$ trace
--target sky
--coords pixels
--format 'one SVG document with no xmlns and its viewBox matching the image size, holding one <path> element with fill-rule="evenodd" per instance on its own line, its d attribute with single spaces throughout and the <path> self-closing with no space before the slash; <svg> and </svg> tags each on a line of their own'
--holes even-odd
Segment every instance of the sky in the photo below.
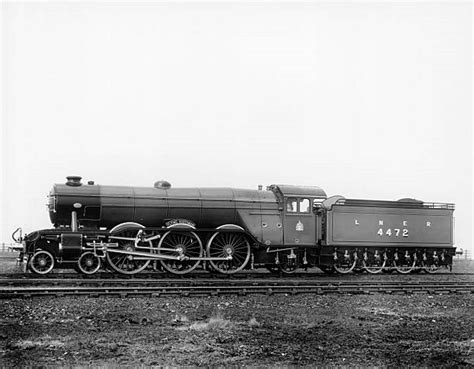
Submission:
<svg viewBox="0 0 474 369">
<path fill-rule="evenodd" d="M 385 2 L 163 2 L 2 2 L 1 49 L 1 217 L 0 242 L 10 242 L 10 233 L 20 225 L 26 232 L 51 226 L 45 204 L 53 183 L 64 183 L 66 175 L 78 175 L 104 185 L 152 186 L 155 181 L 165 178 L 175 187 L 216 187 L 255 188 L 276 183 L 321 186 L 328 194 L 356 198 L 393 200 L 410 197 L 430 202 L 456 203 L 456 246 L 472 250 L 472 169 L 472 3 L 418 2 L 400 4 Z"/>
</svg>

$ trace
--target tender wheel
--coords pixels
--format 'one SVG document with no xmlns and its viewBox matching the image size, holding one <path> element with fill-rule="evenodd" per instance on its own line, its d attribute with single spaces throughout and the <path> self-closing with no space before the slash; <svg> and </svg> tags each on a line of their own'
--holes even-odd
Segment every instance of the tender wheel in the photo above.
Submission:
<svg viewBox="0 0 474 369">
<path fill-rule="evenodd" d="M 364 260 L 363 262 L 363 269 L 369 273 L 373 274 L 377 274 L 382 272 L 384 270 L 386 263 L 386 261 L 383 261 L 383 263 L 379 264 L 378 263 L 374 264 L 366 263 Z"/>
<path fill-rule="evenodd" d="M 426 273 L 433 274 L 437 273 L 439 271 L 439 267 L 436 265 L 433 264 L 429 265 L 423 266 L 423 269 Z"/>
<path fill-rule="evenodd" d="M 107 250 L 106 257 L 107 261 L 111 268 L 116 271 L 123 274 L 132 275 L 138 273 L 146 268 L 150 264 L 150 259 L 146 259 L 145 257 L 139 257 L 116 252 L 114 252 L 114 248 L 110 248 Z M 141 241 L 139 235 L 140 230 L 133 229 L 135 230 L 124 230 L 119 233 L 110 236 L 111 241 L 119 243 L 117 250 L 134 252 L 136 251 L 150 253 L 153 246 L 151 241 L 145 242 Z"/>
<path fill-rule="evenodd" d="M 83 254 L 82 254 L 78 261 L 78 268 L 81 273 L 89 275 L 96 273 L 100 268 L 101 266 L 101 259 L 96 255 L 92 252 L 87 252 Z"/>
<path fill-rule="evenodd" d="M 439 268 L 439 259 L 436 253 L 437 252 L 433 253 L 426 253 L 423 255 L 422 268 L 426 273 L 433 274 L 438 272 Z"/>
<path fill-rule="evenodd" d="M 326 274 L 334 274 L 335 272 L 334 266 L 326 265 L 321 265 L 317 267 Z"/>
<path fill-rule="evenodd" d="M 203 247 L 201 241 L 196 233 L 187 231 L 168 231 L 161 239 L 158 246 L 158 251 L 161 255 L 181 258 L 181 260 L 160 260 L 161 265 L 168 271 L 175 274 L 185 274 L 191 272 L 200 264 L 200 260 L 187 260 L 186 258 L 202 257 L 203 253 Z"/>
<path fill-rule="evenodd" d="M 55 261 L 53 256 L 50 252 L 42 250 L 38 250 L 31 258 L 29 264 L 30 268 L 34 273 L 39 274 L 46 274 L 50 272 L 54 267 Z"/>
<path fill-rule="evenodd" d="M 386 265 L 386 258 L 381 254 L 376 251 L 374 254 L 370 253 L 365 254 L 364 256 L 363 265 L 363 269 L 369 273 L 373 274 L 377 274 L 382 272 L 384 269 Z"/>
<path fill-rule="evenodd" d="M 407 274 L 413 271 L 415 268 L 416 263 L 416 259 L 407 254 L 403 255 L 401 255 L 396 259 L 393 261 L 395 269 L 398 273 L 403 274 Z"/>
<path fill-rule="evenodd" d="M 224 258 L 231 256 L 232 260 L 210 260 L 211 266 L 218 272 L 226 274 L 231 274 L 239 271 L 243 269 L 247 263 L 250 257 L 250 245 L 244 234 L 240 233 L 216 232 L 211 237 L 207 245 L 207 252 L 210 258 Z"/>
<path fill-rule="evenodd" d="M 344 253 L 337 253 L 337 255 L 335 251 L 335 261 L 334 268 L 337 273 L 341 274 L 345 274 L 349 273 L 355 268 L 357 261 L 353 256 L 349 250 L 345 250 Z"/>
<path fill-rule="evenodd" d="M 335 269 L 337 273 L 344 274 L 350 273 L 354 268 L 356 264 L 356 263 L 355 259 L 354 261 L 351 262 L 351 261 L 339 263 L 334 265 L 334 269 Z"/>
</svg>

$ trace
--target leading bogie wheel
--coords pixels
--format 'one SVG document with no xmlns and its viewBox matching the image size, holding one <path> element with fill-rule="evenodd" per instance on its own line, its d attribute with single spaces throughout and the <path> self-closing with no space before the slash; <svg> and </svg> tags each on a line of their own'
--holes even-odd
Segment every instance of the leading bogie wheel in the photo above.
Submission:
<svg viewBox="0 0 474 369">
<path fill-rule="evenodd" d="M 218 231 L 213 234 L 209 240 L 207 246 L 207 252 L 209 257 L 214 258 L 228 258 L 228 260 L 210 260 L 210 265 L 217 271 L 221 273 L 228 274 L 236 273 L 245 267 L 250 258 L 250 245 L 245 234 L 238 232 L 224 232 Z"/>
<path fill-rule="evenodd" d="M 140 230 L 134 229 L 129 229 L 110 236 L 110 241 L 118 243 L 118 248 L 115 249 L 122 252 L 114 252 L 115 248 L 108 248 L 106 255 L 106 259 L 109 266 L 114 270 L 122 274 L 132 275 L 143 271 L 149 264 L 151 260 L 141 256 L 136 256 L 129 254 L 123 253 L 123 251 L 128 252 L 142 252 L 149 253 L 152 251 L 153 245 L 151 241 L 141 241 L 139 235 Z"/>
<path fill-rule="evenodd" d="M 29 262 L 29 266 L 32 271 L 37 274 L 41 274 L 43 275 L 49 273 L 54 268 L 55 260 L 53 256 L 50 252 L 43 250 L 39 250 L 34 253 Z"/>
<path fill-rule="evenodd" d="M 158 246 L 158 254 L 170 257 L 177 259 L 162 259 L 160 262 L 164 269 L 174 274 L 185 274 L 191 272 L 200 264 L 200 260 L 189 260 L 189 258 L 199 258 L 203 256 L 203 248 L 201 240 L 195 232 L 188 231 L 183 229 L 184 230 L 171 230 L 165 233 L 161 239 Z M 182 224 L 179 228 L 184 228 Z"/>
<path fill-rule="evenodd" d="M 101 260 L 97 255 L 92 252 L 89 251 L 82 254 L 78 261 L 78 265 L 77 266 L 80 272 L 87 275 L 90 275 L 95 273 L 100 269 L 101 265 Z"/>
</svg>

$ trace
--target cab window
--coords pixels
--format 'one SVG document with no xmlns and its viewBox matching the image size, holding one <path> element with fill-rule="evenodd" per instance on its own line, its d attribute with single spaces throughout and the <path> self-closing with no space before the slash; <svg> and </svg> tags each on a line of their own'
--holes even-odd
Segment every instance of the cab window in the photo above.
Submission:
<svg viewBox="0 0 474 369">
<path fill-rule="evenodd" d="M 299 204 L 299 212 L 304 213 L 309 213 L 310 211 L 310 203 L 309 199 L 300 199 Z"/>
<path fill-rule="evenodd" d="M 311 209 L 310 206 L 311 204 L 309 199 L 293 198 L 288 198 L 286 201 L 286 209 L 287 213 L 310 213 Z"/>
<path fill-rule="evenodd" d="M 297 205 L 298 207 L 298 202 L 296 198 L 288 198 L 286 204 L 286 208 L 288 213 L 296 213 L 298 210 Z"/>
</svg>

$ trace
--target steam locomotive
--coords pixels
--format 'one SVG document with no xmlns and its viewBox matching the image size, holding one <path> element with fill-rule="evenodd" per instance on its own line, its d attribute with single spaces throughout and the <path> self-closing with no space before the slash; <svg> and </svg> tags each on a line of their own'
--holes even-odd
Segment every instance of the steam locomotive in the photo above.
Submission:
<svg viewBox="0 0 474 369">
<path fill-rule="evenodd" d="M 83 185 L 81 177 L 69 176 L 65 184 L 55 184 L 49 195 L 49 215 L 54 228 L 35 231 L 23 236 L 13 235 L 15 240 L 23 245 L 22 258 L 28 270 L 38 274 L 47 274 L 55 268 L 74 268 L 83 274 L 92 274 L 104 268 L 123 274 L 135 274 L 147 269 L 156 269 L 175 274 L 185 274 L 197 269 L 204 269 L 226 274 L 231 274 L 246 269 L 265 268 L 274 273 L 292 273 L 301 268 L 317 267 L 328 273 L 345 273 L 365 271 L 372 274 L 393 271 L 404 273 L 423 271 L 432 273 L 443 267 L 451 268 L 455 248 L 453 244 L 453 204 L 424 202 L 407 198 L 396 201 L 383 201 L 348 199 L 341 196 L 328 197 L 322 188 L 310 186 L 272 185 L 263 190 L 260 185 L 258 190 L 223 188 L 172 188 L 170 182 L 157 181 L 153 187 L 131 187 L 98 185 L 91 181 Z"/>
</svg>

